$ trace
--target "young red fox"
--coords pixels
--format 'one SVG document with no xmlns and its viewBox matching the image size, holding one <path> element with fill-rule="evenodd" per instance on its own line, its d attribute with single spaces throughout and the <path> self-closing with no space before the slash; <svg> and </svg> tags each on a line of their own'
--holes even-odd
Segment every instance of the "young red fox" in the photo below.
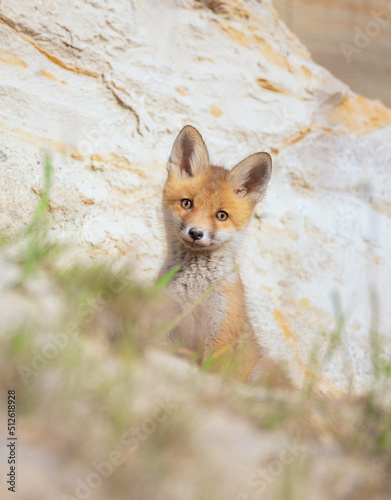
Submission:
<svg viewBox="0 0 391 500">
<path fill-rule="evenodd" d="M 249 321 L 246 307 L 244 290 L 239 274 L 236 270 L 236 256 L 255 206 L 264 196 L 272 171 L 272 161 L 268 153 L 256 153 L 243 160 L 230 171 L 222 167 L 210 164 L 208 152 L 200 133 L 189 124 L 182 129 L 174 143 L 168 163 L 168 176 L 163 193 L 163 210 L 167 240 L 168 255 L 158 275 L 165 276 L 175 265 L 180 267 L 168 286 L 169 293 L 179 307 L 180 312 L 190 311 L 170 333 L 169 338 L 187 350 L 200 354 L 200 360 L 225 365 L 228 358 L 235 375 L 241 379 L 267 378 L 279 384 L 283 379 L 277 364 L 262 354 Z M 191 307 L 204 293 L 206 297 L 195 308 Z"/>
</svg>

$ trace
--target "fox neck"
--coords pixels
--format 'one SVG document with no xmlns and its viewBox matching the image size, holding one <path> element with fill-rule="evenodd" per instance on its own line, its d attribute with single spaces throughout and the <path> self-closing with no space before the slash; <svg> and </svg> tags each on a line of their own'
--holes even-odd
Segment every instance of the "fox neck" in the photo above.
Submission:
<svg viewBox="0 0 391 500">
<path fill-rule="evenodd" d="M 167 258 L 170 268 L 178 265 L 183 269 L 191 269 L 196 273 L 202 272 L 211 275 L 210 280 L 216 280 L 231 272 L 235 268 L 237 261 L 237 256 L 243 234 L 236 234 L 233 240 L 218 247 L 213 249 L 193 250 L 187 247 L 179 240 L 175 237 L 173 238 L 167 237 L 167 249 L 168 253 Z"/>
</svg>

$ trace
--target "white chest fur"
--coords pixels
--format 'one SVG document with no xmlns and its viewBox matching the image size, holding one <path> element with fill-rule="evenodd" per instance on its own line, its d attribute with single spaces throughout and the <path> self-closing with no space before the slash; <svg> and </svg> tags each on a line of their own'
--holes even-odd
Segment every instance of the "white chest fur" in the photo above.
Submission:
<svg viewBox="0 0 391 500">
<path fill-rule="evenodd" d="M 222 285 L 232 278 L 229 274 L 233 267 L 232 262 L 228 263 L 223 256 L 213 256 L 205 255 L 182 256 L 181 268 L 171 282 L 168 288 L 169 293 L 180 309 L 186 315 L 180 323 L 171 334 L 171 338 L 178 341 L 189 349 L 196 350 L 208 340 L 216 335 L 226 315 L 226 300 L 222 292 Z"/>
</svg>

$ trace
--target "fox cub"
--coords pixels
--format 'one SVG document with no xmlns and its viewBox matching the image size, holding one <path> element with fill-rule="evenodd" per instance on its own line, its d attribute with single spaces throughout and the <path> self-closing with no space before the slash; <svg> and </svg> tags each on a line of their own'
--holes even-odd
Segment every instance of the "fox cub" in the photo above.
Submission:
<svg viewBox="0 0 391 500">
<path fill-rule="evenodd" d="M 216 364 L 218 369 L 229 365 L 236 377 L 242 380 L 266 379 L 279 384 L 282 376 L 277 364 L 263 355 L 257 342 L 247 314 L 244 290 L 237 268 L 236 257 L 255 206 L 264 196 L 272 171 L 272 161 L 268 153 L 256 153 L 243 160 L 230 171 L 220 166 L 210 164 L 207 148 L 199 132 L 189 124 L 181 130 L 174 143 L 168 162 L 168 175 L 163 192 L 163 211 L 167 242 L 167 256 L 160 270 L 159 277 L 165 276 L 175 265 L 179 270 L 168 285 L 168 292 L 176 305 L 181 321 L 169 334 L 169 339 L 182 347 L 182 351 L 198 355 L 199 362 Z"/>
</svg>

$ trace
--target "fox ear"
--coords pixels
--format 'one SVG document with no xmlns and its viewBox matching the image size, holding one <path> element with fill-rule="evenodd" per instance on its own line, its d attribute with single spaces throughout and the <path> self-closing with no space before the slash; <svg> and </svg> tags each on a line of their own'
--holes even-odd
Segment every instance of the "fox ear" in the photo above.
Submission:
<svg viewBox="0 0 391 500">
<path fill-rule="evenodd" d="M 168 171 L 179 177 L 191 177 L 208 171 L 209 167 L 209 155 L 205 144 L 199 132 L 193 127 L 187 124 L 179 133 L 174 143 L 168 163 Z"/>
<path fill-rule="evenodd" d="M 230 172 L 227 179 L 229 184 L 237 195 L 242 198 L 246 198 L 254 204 L 261 200 L 265 193 L 269 181 L 271 177 L 272 169 L 272 160 L 269 154 L 264 152 L 260 153 L 256 153 L 248 157 L 236 165 Z"/>
</svg>

